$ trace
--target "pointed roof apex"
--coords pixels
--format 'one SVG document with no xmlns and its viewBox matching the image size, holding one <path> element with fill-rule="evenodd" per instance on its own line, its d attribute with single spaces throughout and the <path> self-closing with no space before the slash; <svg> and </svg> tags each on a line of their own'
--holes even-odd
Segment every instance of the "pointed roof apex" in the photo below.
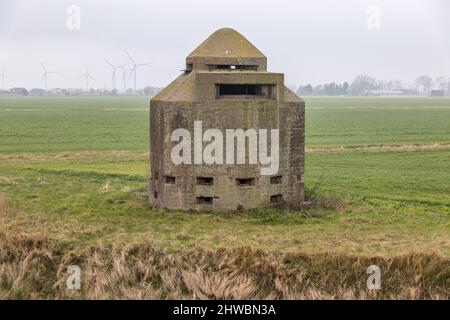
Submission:
<svg viewBox="0 0 450 320">
<path fill-rule="evenodd" d="M 198 57 L 210 57 L 249 58 L 265 58 L 264 54 L 260 51 L 249 41 L 241 34 L 233 29 L 229 28 L 223 28 L 216 31 L 211 35 L 192 52 L 187 58 Z"/>
</svg>

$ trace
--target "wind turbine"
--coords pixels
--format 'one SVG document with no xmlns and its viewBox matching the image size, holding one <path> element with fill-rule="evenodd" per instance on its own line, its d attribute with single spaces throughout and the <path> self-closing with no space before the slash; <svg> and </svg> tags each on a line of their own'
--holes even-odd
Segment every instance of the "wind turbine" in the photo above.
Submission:
<svg viewBox="0 0 450 320">
<path fill-rule="evenodd" d="M 120 67 L 122 70 L 122 79 L 124 92 L 126 92 L 127 88 L 127 81 L 126 74 L 127 76 L 127 71 L 132 70 L 130 69 L 125 69 L 124 65 L 121 65 Z"/>
<path fill-rule="evenodd" d="M 89 79 L 96 81 L 96 79 L 92 77 L 89 73 L 89 64 L 86 69 L 86 73 L 83 74 L 78 77 L 81 78 L 85 78 L 86 84 L 86 92 L 90 91 L 89 90 Z"/>
<path fill-rule="evenodd" d="M 110 62 L 110 61 L 105 58 L 105 62 L 111 67 L 113 71 L 112 72 L 112 76 L 113 90 L 116 90 L 116 70 L 121 68 L 125 65 L 115 65 Z"/>
<path fill-rule="evenodd" d="M 2 77 L 2 90 L 6 89 L 5 88 L 5 80 L 13 80 L 11 79 L 6 75 L 5 70 L 5 65 L 3 65 L 3 69 L 1 74 L 0 75 L 1 79 Z"/>
<path fill-rule="evenodd" d="M 132 64 L 131 72 L 130 74 L 130 78 L 134 75 L 134 92 L 136 92 L 137 82 L 137 71 L 138 67 L 144 66 L 152 64 L 153 63 L 136 63 L 135 61 L 127 51 L 125 51 Z"/>
<path fill-rule="evenodd" d="M 48 84 L 48 75 L 51 74 L 56 74 L 59 72 L 52 71 L 48 71 L 42 62 L 40 64 L 44 71 L 43 76 L 42 76 L 40 81 L 43 82 L 41 81 L 45 80 L 45 89 L 47 92 Z"/>
</svg>

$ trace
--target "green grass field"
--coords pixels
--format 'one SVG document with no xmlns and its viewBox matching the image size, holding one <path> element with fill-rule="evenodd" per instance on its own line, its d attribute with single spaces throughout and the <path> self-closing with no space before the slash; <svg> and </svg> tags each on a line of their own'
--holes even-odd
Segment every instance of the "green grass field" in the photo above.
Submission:
<svg viewBox="0 0 450 320">
<path fill-rule="evenodd" d="M 450 257 L 450 98 L 307 98 L 306 142 L 307 147 L 305 183 L 310 190 L 316 185 L 321 196 L 340 200 L 340 209 L 326 208 L 303 211 L 292 211 L 285 209 L 258 210 L 250 213 L 194 213 L 151 211 L 147 208 L 146 183 L 148 172 L 148 97 L 14 98 L 1 97 L 0 102 L 0 216 L 2 228 L 15 233 L 47 233 L 49 237 L 79 247 L 97 243 L 128 243 L 150 240 L 160 246 L 174 252 L 191 245 L 207 248 L 250 246 L 283 252 L 299 251 L 308 253 L 333 252 L 356 254 L 386 255 L 414 252 L 433 252 L 446 257 Z"/>
</svg>

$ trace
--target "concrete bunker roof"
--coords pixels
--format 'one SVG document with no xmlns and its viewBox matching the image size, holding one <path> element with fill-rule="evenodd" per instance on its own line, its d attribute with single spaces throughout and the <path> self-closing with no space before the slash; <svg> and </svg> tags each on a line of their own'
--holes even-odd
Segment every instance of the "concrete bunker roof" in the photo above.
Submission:
<svg viewBox="0 0 450 320">
<path fill-rule="evenodd" d="M 264 54 L 260 51 L 249 41 L 245 37 L 235 30 L 230 28 L 223 28 L 216 31 L 197 47 L 187 58 L 206 57 L 221 57 L 240 58 L 238 57 L 247 58 L 266 58 Z"/>
<path fill-rule="evenodd" d="M 188 62 L 200 63 L 200 68 L 195 67 L 191 70 L 187 71 L 181 75 L 152 98 L 151 101 L 156 102 L 171 102 L 176 103 L 195 102 L 197 98 L 196 95 L 196 79 L 198 75 L 205 74 L 226 74 L 235 75 L 241 77 L 248 73 L 254 75 L 276 75 L 279 73 L 271 73 L 267 72 L 266 61 L 266 56 L 244 37 L 238 32 L 230 28 L 223 28 L 216 31 L 195 49 L 187 58 Z M 224 69 L 212 70 L 203 67 L 211 63 L 220 63 L 223 61 L 232 64 L 255 64 L 261 67 L 254 71 L 241 71 L 237 72 Z M 283 97 L 285 102 L 298 102 L 302 100 L 284 86 L 284 93 Z"/>
</svg>

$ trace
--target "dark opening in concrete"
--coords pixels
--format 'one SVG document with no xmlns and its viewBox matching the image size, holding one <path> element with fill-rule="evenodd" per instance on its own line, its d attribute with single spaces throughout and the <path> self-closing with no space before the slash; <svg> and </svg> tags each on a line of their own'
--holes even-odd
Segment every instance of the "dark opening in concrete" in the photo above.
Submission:
<svg viewBox="0 0 450 320">
<path fill-rule="evenodd" d="M 176 178 L 173 176 L 165 176 L 165 183 L 170 184 L 175 184 L 176 182 Z"/>
<path fill-rule="evenodd" d="M 276 176 L 270 177 L 270 183 L 273 184 L 281 184 L 282 182 L 282 176 L 280 175 L 278 176 Z"/>
<path fill-rule="evenodd" d="M 213 204 L 213 197 L 196 197 L 197 203 L 198 204 Z"/>
<path fill-rule="evenodd" d="M 237 178 L 236 181 L 236 185 L 239 186 L 251 186 L 255 185 L 255 178 Z"/>
<path fill-rule="evenodd" d="M 208 65 L 209 69 L 212 70 L 246 70 L 257 71 L 258 67 L 257 65 L 228 65 L 222 64 L 224 65 Z"/>
<path fill-rule="evenodd" d="M 197 184 L 200 185 L 213 185 L 214 183 L 214 178 L 212 177 L 197 177 Z"/>
<path fill-rule="evenodd" d="M 281 194 L 276 194 L 278 195 L 274 195 L 270 196 L 270 202 L 273 203 L 278 203 L 282 202 L 283 198 Z"/>
<path fill-rule="evenodd" d="M 234 95 L 250 95 L 257 96 L 262 95 L 262 85 L 254 84 L 219 84 L 219 96 Z"/>
<path fill-rule="evenodd" d="M 254 98 L 275 99 L 277 94 L 276 93 L 276 85 L 268 84 L 216 84 L 216 98 L 234 98 L 232 99 L 241 98 Z"/>
</svg>

